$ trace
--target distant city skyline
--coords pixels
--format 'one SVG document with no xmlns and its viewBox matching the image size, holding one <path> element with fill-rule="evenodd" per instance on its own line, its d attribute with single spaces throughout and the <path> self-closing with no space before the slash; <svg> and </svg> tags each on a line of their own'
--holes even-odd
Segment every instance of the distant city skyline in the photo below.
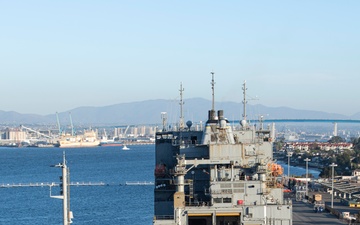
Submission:
<svg viewBox="0 0 360 225">
<path fill-rule="evenodd" d="M 185 99 L 199 97 L 211 100 L 211 71 L 215 72 L 215 87 L 216 101 L 242 102 L 241 84 L 247 81 L 249 104 L 260 104 L 271 107 L 285 106 L 296 109 L 314 110 L 350 116 L 360 111 L 360 107 L 357 103 L 360 80 L 360 56 L 359 1 L 351 0 L 345 2 L 328 0 L 310 1 L 235 1 L 219 2 L 215 1 L 179 2 L 155 1 L 64 1 L 60 2 L 35 0 L 33 1 L 7 1 L 0 3 L 0 28 L 2 32 L 0 46 L 1 101 L 0 110 L 45 115 L 61 112 L 84 106 L 103 106 L 156 99 L 179 99 L 180 81 L 183 85 Z"/>
</svg>

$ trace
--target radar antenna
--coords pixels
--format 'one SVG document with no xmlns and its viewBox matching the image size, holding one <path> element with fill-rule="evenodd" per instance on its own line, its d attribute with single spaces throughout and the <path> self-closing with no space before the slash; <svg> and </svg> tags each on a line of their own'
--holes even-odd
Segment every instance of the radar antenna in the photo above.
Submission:
<svg viewBox="0 0 360 225">
<path fill-rule="evenodd" d="M 179 88 L 180 94 L 180 103 L 179 101 L 180 107 L 180 122 L 179 127 L 181 130 L 184 129 L 184 124 L 183 109 L 184 102 L 183 99 L 183 94 L 184 88 L 182 86 L 182 81 L 180 84 L 180 90 Z"/>
</svg>

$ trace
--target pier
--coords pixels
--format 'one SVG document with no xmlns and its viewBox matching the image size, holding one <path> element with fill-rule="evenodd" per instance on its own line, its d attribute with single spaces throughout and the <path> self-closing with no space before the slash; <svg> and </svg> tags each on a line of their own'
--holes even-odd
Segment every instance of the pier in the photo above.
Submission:
<svg viewBox="0 0 360 225">
<path fill-rule="evenodd" d="M 124 184 L 127 185 L 132 185 L 132 186 L 134 185 L 139 186 L 150 185 L 154 185 L 154 182 L 144 181 L 132 181 L 130 182 L 128 181 Z"/>
<path fill-rule="evenodd" d="M 143 186 L 154 185 L 154 183 L 150 181 L 127 181 L 124 183 L 114 183 L 94 182 L 72 182 L 71 181 L 70 186 L 116 186 L 114 185 L 121 186 Z M 9 183 L 3 184 L 5 183 L 0 184 L 0 188 L 7 188 L 26 187 L 51 187 L 58 186 L 61 184 L 57 182 L 33 182 L 31 183 Z"/>
</svg>

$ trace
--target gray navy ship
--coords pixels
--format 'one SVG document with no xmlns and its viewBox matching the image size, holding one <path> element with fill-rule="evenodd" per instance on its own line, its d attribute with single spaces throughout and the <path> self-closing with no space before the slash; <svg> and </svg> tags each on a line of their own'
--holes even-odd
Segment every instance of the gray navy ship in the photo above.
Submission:
<svg viewBox="0 0 360 225">
<path fill-rule="evenodd" d="M 183 103 L 182 98 L 183 89 L 180 85 L 180 98 L 181 113 L 179 125 L 174 129 L 167 129 L 166 116 L 163 117 L 163 129 L 156 133 L 155 162 L 154 216 L 153 225 L 258 225 L 262 224 L 281 225 L 292 225 L 292 203 L 290 199 L 284 198 L 283 188 L 277 181 L 277 177 L 282 174 L 282 168 L 273 161 L 273 135 L 270 129 L 265 129 L 261 126 L 250 125 L 246 118 L 246 82 L 243 86 L 243 117 L 236 128 L 231 125 L 224 115 L 224 110 L 215 111 L 214 102 L 214 73 L 212 73 L 212 108 L 208 113 L 208 118 L 203 130 L 197 129 L 189 120 L 185 126 L 182 114 Z"/>
</svg>

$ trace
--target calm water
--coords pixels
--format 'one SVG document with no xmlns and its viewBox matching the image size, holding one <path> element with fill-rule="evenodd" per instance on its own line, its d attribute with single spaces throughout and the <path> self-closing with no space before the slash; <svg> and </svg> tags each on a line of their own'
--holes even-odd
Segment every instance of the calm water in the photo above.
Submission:
<svg viewBox="0 0 360 225">
<path fill-rule="evenodd" d="M 124 151 L 119 147 L 104 147 L 77 149 L 41 148 L 0 148 L 0 183 L 60 182 L 61 169 L 49 166 L 61 163 L 63 151 L 66 151 L 67 164 L 70 169 L 71 182 L 103 182 L 109 184 L 108 186 L 89 186 L 81 187 L 71 186 L 71 209 L 74 215 L 73 224 L 136 224 L 141 225 L 152 224 L 153 212 L 153 186 L 119 186 L 127 181 L 153 181 L 154 161 L 154 145 L 145 145 L 141 146 L 130 146 L 131 151 Z M 62 224 L 62 200 L 49 198 L 49 187 L 19 187 L 17 188 L 0 188 L 0 224 L 35 224 L 39 225 Z M 58 193 L 58 189 L 52 188 L 53 195 Z"/>
<path fill-rule="evenodd" d="M 49 166 L 61 163 L 63 151 L 66 151 L 67 164 L 70 169 L 71 182 L 103 182 L 110 185 L 106 186 L 87 186 L 83 187 L 71 186 L 71 209 L 74 215 L 73 224 L 92 224 L 97 225 L 124 224 L 141 225 L 152 224 L 153 212 L 153 186 L 119 186 L 127 181 L 153 181 L 154 161 L 154 145 L 145 145 L 141 146 L 130 146 L 132 150 L 124 151 L 119 147 L 104 147 L 77 149 L 43 148 L 0 148 L 0 184 L 47 182 L 58 182 L 62 169 Z M 0 224 L 21 225 L 35 224 L 39 225 L 62 224 L 62 200 L 49 198 L 49 187 L 21 187 L 16 188 L 0 188 Z M 305 173 L 305 168 L 291 167 L 291 174 L 301 175 Z M 287 165 L 283 164 L 284 172 L 287 173 Z M 53 195 L 58 193 L 58 189 L 53 188 Z M 317 171 L 308 171 L 316 175 Z"/>
<path fill-rule="evenodd" d="M 295 166 L 296 167 L 290 165 L 290 176 L 295 175 L 299 176 L 307 174 L 306 173 L 306 168 Z M 310 168 L 308 168 L 308 174 L 312 174 L 314 178 L 319 178 L 320 171 L 316 169 Z M 283 171 L 284 175 L 288 176 L 288 167 L 287 163 L 283 162 L 278 162 L 283 168 L 284 169 Z"/>
</svg>

